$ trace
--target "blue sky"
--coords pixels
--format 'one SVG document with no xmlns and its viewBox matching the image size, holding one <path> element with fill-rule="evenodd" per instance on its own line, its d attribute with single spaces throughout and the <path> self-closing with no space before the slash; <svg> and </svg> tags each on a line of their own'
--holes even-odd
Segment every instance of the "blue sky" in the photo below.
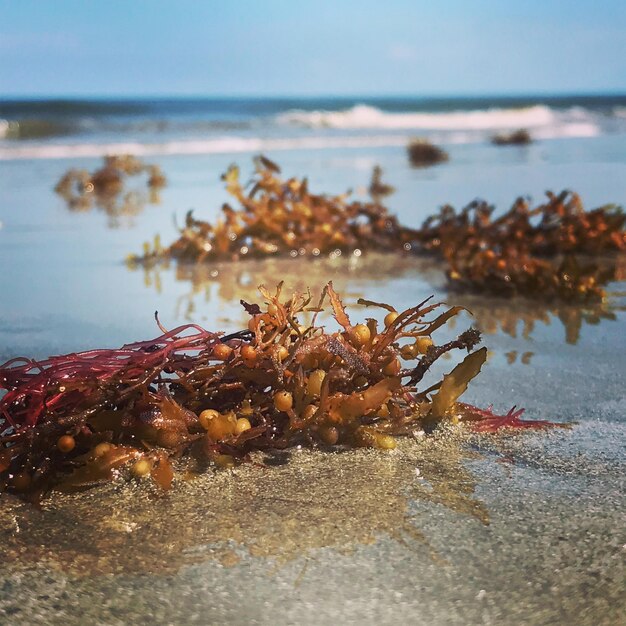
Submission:
<svg viewBox="0 0 626 626">
<path fill-rule="evenodd" d="M 319 0 L 315 2 L 291 0 L 0 0 L 0 96 L 91 95 L 366 95 L 403 94 L 421 95 L 539 93 L 626 91 L 626 1 L 564 1 L 443 0 L 426 2 L 406 0 Z"/>
</svg>

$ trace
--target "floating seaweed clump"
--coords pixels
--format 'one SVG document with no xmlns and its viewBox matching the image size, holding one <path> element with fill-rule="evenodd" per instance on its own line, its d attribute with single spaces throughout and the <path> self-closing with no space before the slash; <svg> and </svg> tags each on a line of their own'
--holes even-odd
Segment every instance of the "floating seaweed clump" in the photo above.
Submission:
<svg viewBox="0 0 626 626">
<path fill-rule="evenodd" d="M 382 178 L 383 172 L 382 168 L 377 164 L 373 169 L 370 184 L 367 191 L 374 201 L 377 202 L 384 197 L 392 194 L 396 191 L 394 187 L 384 182 Z"/>
<path fill-rule="evenodd" d="M 159 192 L 166 184 L 166 177 L 157 165 L 145 164 L 136 157 L 129 155 L 112 155 L 104 158 L 103 166 L 91 173 L 83 169 L 70 169 L 59 181 L 55 187 L 55 191 L 64 198 L 70 209 L 84 211 L 90 209 L 94 203 L 103 208 L 113 217 L 123 214 L 134 214 L 140 211 L 145 201 L 132 192 L 126 193 L 120 203 L 119 198 L 124 193 L 127 178 L 142 175 L 147 177 L 145 182 L 150 194 L 148 201 L 155 205 L 159 200 Z"/>
<path fill-rule="evenodd" d="M 506 294 L 519 293 L 524 295 L 575 301 L 601 299 L 604 295 L 603 286 L 615 277 L 613 264 L 578 260 L 572 255 L 601 256 L 626 250 L 626 214 L 618 207 L 611 205 L 585 212 L 578 195 L 567 190 L 558 195 L 548 193 L 548 202 L 531 210 L 527 199 L 519 198 L 509 211 L 495 220 L 492 216 L 494 207 L 482 201 L 475 201 L 459 212 L 449 205 L 443 207 L 438 214 L 427 218 L 420 232 L 421 249 L 438 253 L 445 258 L 449 265 L 448 275 L 453 284 L 470 290 Z"/>
<path fill-rule="evenodd" d="M 179 239 L 167 248 L 145 246 L 143 257 L 131 257 L 131 260 L 147 262 L 165 257 L 188 261 L 233 260 L 243 258 L 261 258 L 274 256 L 325 255 L 339 255 L 344 252 L 359 254 L 363 250 L 400 251 L 410 247 L 415 235 L 413 231 L 404 227 L 378 202 L 348 201 L 348 194 L 335 196 L 317 195 L 309 191 L 307 178 L 281 180 L 279 167 L 267 158 L 260 156 L 255 158 L 255 176 L 248 186 L 241 184 L 239 167 L 231 166 L 223 176 L 227 190 L 241 205 L 237 211 L 228 204 L 222 206 L 222 217 L 213 224 L 195 218 L 189 211 Z M 382 184 L 378 178 L 375 188 L 380 191 Z"/>
<path fill-rule="evenodd" d="M 445 162 L 449 160 L 449 156 L 447 152 L 425 139 L 419 138 L 415 138 L 410 141 L 407 147 L 408 157 L 412 166 L 417 167 L 427 167 L 439 163 Z"/>
<path fill-rule="evenodd" d="M 518 198 L 509 211 L 496 219 L 492 217 L 495 207 L 483 201 L 474 201 L 459 212 L 449 205 L 442 207 L 439 213 L 430 217 L 424 222 L 420 235 L 423 245 L 429 249 L 441 249 L 444 254 L 470 240 L 483 239 L 486 245 L 503 248 L 511 244 L 537 256 L 552 256 L 558 254 L 579 253 L 592 255 L 626 250 L 626 215 L 621 208 L 615 205 L 608 205 L 586 212 L 578 194 L 566 190 L 557 195 L 547 191 L 548 202 L 531 209 L 527 198 Z"/>
<path fill-rule="evenodd" d="M 528 130 L 524 129 L 520 129 L 507 133 L 500 133 L 493 136 L 491 141 L 495 145 L 503 146 L 504 145 L 527 145 L 532 143 L 532 137 Z"/>
<path fill-rule="evenodd" d="M 360 300 L 365 306 L 380 306 L 387 310 L 382 330 L 374 319 L 353 325 L 330 282 L 314 305 L 310 295 L 296 294 L 285 302 L 280 299 L 281 285 L 273 294 L 261 286 L 264 306 L 242 302 L 251 319 L 247 330 L 228 335 L 211 332 L 191 323 L 166 332 L 156 339 L 129 344 L 117 350 L 97 350 L 49 358 L 45 360 L 13 359 L 0 367 L 0 388 L 7 390 L 1 400 L 0 488 L 39 498 L 53 488 L 69 491 L 78 490 L 121 476 L 141 478 L 149 475 L 162 489 L 170 488 L 173 477 L 172 459 L 185 456 L 188 471 L 200 471 L 205 465 L 231 466 L 254 450 L 314 444 L 361 446 L 390 449 L 395 447 L 394 436 L 432 428 L 443 421 L 469 420 L 492 432 L 500 425 L 493 414 L 456 402 L 486 360 L 486 349 L 473 350 L 481 338 L 477 330 L 469 329 L 450 342 L 434 345 L 432 335 L 463 309 L 457 306 L 434 316 L 440 305 L 423 302 L 399 314 L 389 305 Z M 425 389 L 417 389 L 433 363 L 452 350 L 467 350 L 470 354 L 443 379 Z M 329 299 L 339 330 L 330 334 L 316 322 L 325 301 Z M 521 426 L 510 419 L 501 425 Z"/>
<path fill-rule="evenodd" d="M 613 279 L 614 273 L 612 269 L 606 269 L 593 262 L 581 264 L 573 257 L 569 256 L 558 263 L 509 250 L 499 257 L 484 248 L 468 247 L 449 257 L 450 268 L 447 274 L 453 288 L 475 292 L 487 292 L 499 295 L 520 295 L 534 297 L 538 296 L 546 300 L 559 300 L 573 302 L 591 302 L 601 300 L 605 295 L 604 285 Z"/>
</svg>

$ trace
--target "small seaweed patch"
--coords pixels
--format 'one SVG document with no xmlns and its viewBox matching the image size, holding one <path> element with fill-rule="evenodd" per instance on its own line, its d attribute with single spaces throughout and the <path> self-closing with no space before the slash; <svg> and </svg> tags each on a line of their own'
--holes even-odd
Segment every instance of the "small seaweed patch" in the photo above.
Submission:
<svg viewBox="0 0 626 626">
<path fill-rule="evenodd" d="M 626 251 L 626 214 L 616 205 L 608 205 L 586 212 L 578 195 L 566 190 L 558 195 L 548 192 L 548 202 L 531 209 L 526 199 L 519 197 L 510 210 L 497 218 L 493 217 L 494 207 L 482 201 L 473 202 L 459 212 L 447 204 L 425 221 L 420 231 L 421 249 L 435 253 L 447 260 L 449 281 L 455 287 L 471 291 L 510 295 L 515 294 L 546 299 L 582 302 L 601 300 L 605 294 L 603 287 L 617 276 L 615 264 L 610 258 L 600 262 L 597 258 Z"/>
<path fill-rule="evenodd" d="M 166 177 L 157 165 L 145 164 L 139 159 L 130 155 L 114 155 L 105 157 L 102 167 L 92 172 L 82 169 L 69 169 L 55 186 L 55 192 L 64 198 L 69 209 L 75 211 L 88 211 L 95 205 L 103 209 L 114 220 L 121 215 L 131 215 L 139 213 L 146 201 L 156 205 L 159 201 L 159 192 L 166 184 Z M 148 199 L 126 188 L 128 178 L 143 176 L 149 194 Z"/>
<path fill-rule="evenodd" d="M 482 431 L 493 431 L 502 426 L 521 427 L 519 422 L 508 418 L 501 423 L 491 414 L 456 402 L 486 360 L 486 348 L 475 349 L 481 338 L 477 330 L 470 328 L 451 341 L 436 345 L 431 337 L 463 309 L 454 306 L 438 314 L 441 304 L 425 301 L 400 313 L 387 304 L 358 300 L 363 306 L 383 308 L 386 312 L 382 329 L 374 318 L 354 325 L 330 282 L 315 303 L 310 294 L 298 294 L 281 301 L 281 284 L 273 293 L 262 287 L 263 304 L 242 303 L 250 318 L 248 329 L 224 336 L 190 323 L 168 331 L 157 338 L 126 345 L 117 350 L 105 349 L 52 357 L 42 361 L 15 358 L 0 367 L 0 387 L 6 391 L 0 402 L 1 429 L 0 488 L 36 499 L 53 490 L 78 491 L 120 477 L 140 479 L 149 476 L 165 491 L 170 488 L 174 474 L 172 460 L 184 457 L 196 472 L 211 464 L 226 468 L 246 459 L 253 450 L 283 449 L 298 445 L 374 447 L 385 450 L 395 448 L 395 437 L 461 420 L 481 425 Z M 424 376 L 441 356 L 459 350 L 469 354 L 438 382 L 422 389 Z M 328 332 L 317 321 L 325 302 L 329 302 L 339 330 Z"/>
<path fill-rule="evenodd" d="M 529 131 L 525 129 L 520 129 L 507 133 L 498 133 L 492 137 L 491 142 L 495 145 L 501 146 L 510 145 L 528 145 L 532 143 L 532 137 Z"/>
<path fill-rule="evenodd" d="M 407 147 L 407 151 L 410 164 L 414 167 L 426 167 L 449 161 L 449 156 L 447 152 L 441 148 L 422 138 L 415 138 L 410 141 Z"/>
</svg>

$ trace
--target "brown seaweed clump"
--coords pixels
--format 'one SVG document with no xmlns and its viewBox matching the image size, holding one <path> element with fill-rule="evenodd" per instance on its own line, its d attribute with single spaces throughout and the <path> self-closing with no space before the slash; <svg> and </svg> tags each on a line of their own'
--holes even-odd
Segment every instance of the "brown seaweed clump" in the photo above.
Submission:
<svg viewBox="0 0 626 626">
<path fill-rule="evenodd" d="M 214 223 L 196 219 L 189 211 L 178 240 L 165 249 L 145 247 L 143 257 L 131 256 L 131 261 L 148 262 L 164 257 L 196 262 L 286 256 L 296 257 L 301 256 L 339 255 L 345 252 L 359 256 L 362 250 L 399 251 L 410 249 L 415 236 L 414 231 L 400 225 L 396 217 L 377 201 L 369 202 L 348 201 L 348 194 L 335 196 L 317 195 L 310 192 L 307 179 L 292 178 L 285 180 L 279 178 L 280 168 L 266 157 L 259 156 L 254 159 L 255 175 L 248 185 L 241 184 L 239 167 L 232 165 L 222 177 L 226 184 L 226 190 L 240 203 L 240 209 L 235 209 L 228 204 L 222 206 L 222 217 Z M 375 183 L 378 192 L 382 185 L 379 176 Z"/>
<path fill-rule="evenodd" d="M 548 202 L 531 209 L 527 199 L 519 198 L 508 212 L 497 218 L 493 218 L 494 207 L 482 201 L 475 201 L 459 212 L 448 205 L 425 221 L 420 232 L 421 248 L 441 255 L 449 264 L 448 275 L 453 285 L 477 292 L 484 291 L 499 294 L 519 293 L 526 296 L 576 301 L 598 300 L 604 296 L 603 286 L 614 278 L 614 262 L 603 263 L 589 257 L 601 257 L 626 250 L 626 216 L 620 207 L 611 204 L 586 212 L 578 195 L 567 190 L 558 195 L 548 192 Z"/>
<path fill-rule="evenodd" d="M 139 199 L 137 193 L 125 192 L 127 178 L 142 175 L 146 177 L 145 183 L 149 194 L 148 201 L 153 204 L 158 203 L 160 190 L 166 185 L 166 178 L 159 166 L 152 164 L 145 164 L 139 159 L 131 155 L 112 155 L 104 158 L 103 166 L 91 173 L 83 169 L 71 169 L 59 180 L 54 191 L 64 198 L 71 210 L 87 211 L 95 204 L 104 209 L 112 218 L 125 214 L 134 214 L 139 212 L 145 202 Z"/>
<path fill-rule="evenodd" d="M 524 129 L 520 129 L 507 133 L 498 133 L 492 137 L 491 142 L 495 145 L 503 146 L 506 145 L 528 145 L 532 143 L 532 138 L 528 130 Z"/>
<path fill-rule="evenodd" d="M 415 138 L 410 141 L 407 147 L 407 150 L 410 163 L 413 167 L 426 167 L 440 163 L 445 162 L 449 160 L 449 156 L 447 152 L 423 138 Z"/>
<path fill-rule="evenodd" d="M 377 164 L 373 169 L 370 184 L 368 188 L 368 192 L 369 194 L 375 202 L 379 202 L 382 198 L 392 194 L 395 192 L 395 188 L 392 186 L 384 182 L 382 178 L 383 172 L 382 168 Z"/>
<path fill-rule="evenodd" d="M 486 292 L 502 296 L 518 294 L 533 297 L 539 296 L 543 299 L 576 302 L 589 302 L 601 300 L 605 294 L 603 286 L 612 280 L 614 273 L 612 269 L 603 269 L 594 263 L 581 264 L 573 257 L 567 257 L 557 264 L 549 260 L 534 258 L 526 254 L 520 254 L 514 249 L 508 249 L 504 255 L 497 257 L 480 247 L 468 247 L 449 258 L 450 266 L 447 275 L 453 287 L 475 293 Z"/>
<path fill-rule="evenodd" d="M 396 436 L 433 428 L 442 422 L 470 420 L 485 432 L 502 427 L 543 426 L 547 423 L 520 421 L 518 411 L 502 416 L 456 403 L 472 378 L 478 374 L 486 357 L 486 349 L 473 350 L 481 338 L 475 329 L 466 330 L 454 340 L 435 346 L 432 335 L 463 309 L 455 306 L 436 316 L 440 304 L 421 303 L 399 314 L 389 305 L 360 300 L 361 304 L 388 310 L 382 330 L 374 319 L 353 325 L 330 282 L 314 305 L 310 295 L 297 294 L 281 301 L 281 284 L 273 294 L 261 286 L 264 305 L 242 303 L 250 316 L 249 329 L 225 336 L 191 324 L 167 331 L 155 339 L 129 344 L 117 350 L 94 350 L 42 360 L 13 359 L 0 367 L 0 388 L 6 391 L 0 402 L 0 488 L 37 498 L 54 488 L 74 492 L 120 476 L 139 479 L 149 476 L 163 489 L 170 489 L 173 477 L 172 459 L 187 458 L 187 470 L 199 471 L 210 463 L 227 468 L 256 450 L 279 449 L 297 445 L 342 445 L 394 449 Z M 441 356 L 455 350 L 468 350 L 467 357 L 440 381 L 420 389 L 424 376 Z M 316 320 L 328 299 L 339 329 L 329 333 Z"/>
<path fill-rule="evenodd" d="M 468 240 L 482 239 L 493 246 L 505 247 L 515 241 L 530 254 L 544 257 L 570 253 L 594 255 L 626 251 L 626 215 L 621 208 L 615 205 L 607 205 L 589 211 L 585 210 L 579 195 L 566 189 L 558 195 L 547 191 L 547 202 L 531 209 L 528 199 L 521 197 L 517 199 L 509 211 L 494 219 L 493 214 L 496 207 L 480 200 L 474 201 L 459 212 L 449 205 L 442 207 L 438 214 L 428 217 L 419 234 L 423 245 L 430 250 L 442 250 L 444 254 Z"/>
</svg>

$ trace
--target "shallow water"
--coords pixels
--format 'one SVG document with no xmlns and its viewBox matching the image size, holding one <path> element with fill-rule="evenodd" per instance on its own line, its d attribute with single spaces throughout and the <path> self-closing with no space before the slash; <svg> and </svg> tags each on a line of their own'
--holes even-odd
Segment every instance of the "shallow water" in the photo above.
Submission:
<svg viewBox="0 0 626 626">
<path fill-rule="evenodd" d="M 157 233 L 168 243 L 189 207 L 210 218 L 227 198 L 218 178 L 234 155 L 154 157 L 170 180 L 159 201 L 132 215 L 111 216 L 97 208 L 72 213 L 51 189 L 68 167 L 96 168 L 98 160 L 0 161 L 0 361 L 18 355 L 42 356 L 99 346 L 113 346 L 159 334 L 152 317 L 156 309 L 166 327 L 192 319 L 212 329 L 237 330 L 243 321 L 238 299 L 252 299 L 256 285 L 285 279 L 289 287 L 317 286 L 332 278 L 349 303 L 362 295 L 404 308 L 432 295 L 466 305 L 475 315 L 492 357 L 467 392 L 467 401 L 504 411 L 514 404 L 525 406 L 530 417 L 579 423 L 570 430 L 497 438 L 407 443 L 391 455 L 362 451 L 341 455 L 298 453 L 287 463 L 197 479 L 164 500 L 151 500 L 149 493 L 126 486 L 54 500 L 41 513 L 3 499 L 0 613 L 10 623 L 77 623 L 85 619 L 107 623 L 182 623 L 438 623 L 612 624 L 624 617 L 624 511 L 626 328 L 623 297 L 614 295 L 601 307 L 551 307 L 514 300 L 490 300 L 447 294 L 440 267 L 428 261 L 375 255 L 310 262 L 282 261 L 220 265 L 205 270 L 164 267 L 150 272 L 128 269 L 124 259 Z M 498 149 L 484 144 L 450 146 L 451 163 L 426 170 L 409 169 L 402 148 L 284 152 L 275 156 L 287 174 L 309 174 L 311 189 L 335 192 L 367 186 L 371 166 L 380 162 L 397 191 L 388 203 L 404 223 L 415 225 L 444 201 L 460 206 L 479 196 L 507 208 L 518 194 L 531 194 L 537 201 L 545 189 L 573 188 L 589 208 L 610 202 L 626 203 L 626 146 L 621 136 L 543 141 L 527 148 Z M 237 156 L 245 175 L 247 154 Z M 614 283 L 611 292 L 624 291 L 624 283 Z M 455 328 L 472 323 L 464 316 Z"/>
</svg>

